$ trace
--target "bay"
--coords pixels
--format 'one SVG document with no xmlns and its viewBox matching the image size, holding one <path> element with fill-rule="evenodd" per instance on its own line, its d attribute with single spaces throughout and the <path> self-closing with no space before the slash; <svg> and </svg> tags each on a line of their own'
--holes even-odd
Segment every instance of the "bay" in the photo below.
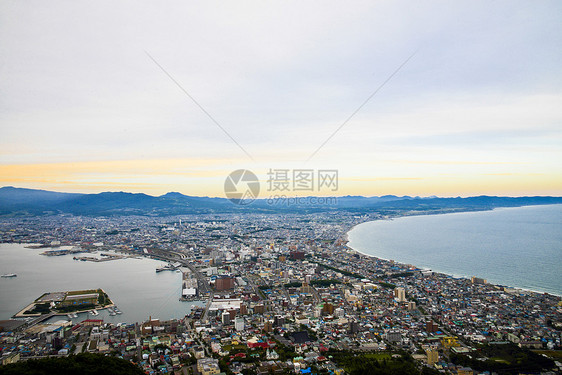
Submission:
<svg viewBox="0 0 562 375">
<path fill-rule="evenodd" d="M 379 220 L 359 224 L 348 233 L 349 245 L 353 249 L 365 254 L 460 277 L 476 276 L 486 279 L 491 283 L 553 294 L 562 295 L 562 205 L 547 205 L 510 208 L 501 208 L 488 211 L 402 217 L 389 220 Z"/>
<path fill-rule="evenodd" d="M 178 300 L 181 295 L 181 273 L 168 271 L 156 273 L 155 269 L 165 263 L 147 258 L 127 258 L 102 262 L 74 261 L 72 255 L 58 256 L 44 256 L 39 254 L 46 249 L 27 249 L 24 244 L 0 244 L 0 274 L 15 273 L 17 277 L 0 279 L 0 319 L 8 319 L 45 292 L 91 289 L 103 288 L 122 313 L 111 317 L 106 310 L 101 310 L 97 317 L 82 312 L 74 321 L 80 321 L 88 317 L 113 322 L 141 322 L 147 320 L 150 316 L 164 320 L 184 317 L 191 309 L 192 305 L 204 305 L 200 302 L 183 302 Z M 61 317 L 55 317 L 51 319 L 60 321 Z"/>
</svg>

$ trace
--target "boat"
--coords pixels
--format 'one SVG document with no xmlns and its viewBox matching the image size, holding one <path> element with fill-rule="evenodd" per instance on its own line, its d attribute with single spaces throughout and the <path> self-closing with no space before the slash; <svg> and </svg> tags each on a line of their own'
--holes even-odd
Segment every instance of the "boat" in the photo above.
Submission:
<svg viewBox="0 0 562 375">
<path fill-rule="evenodd" d="M 114 310 L 117 314 L 122 314 L 122 313 L 115 305 Z"/>
<path fill-rule="evenodd" d="M 12 273 L 10 274 L 4 274 L 0 276 L 3 278 L 10 278 L 17 277 L 17 274 Z"/>
<path fill-rule="evenodd" d="M 78 317 L 77 313 L 73 313 L 72 316 L 74 318 L 78 318 Z"/>
<path fill-rule="evenodd" d="M 70 320 L 71 319 L 73 318 L 72 314 L 67 314 L 67 316 Z"/>
<path fill-rule="evenodd" d="M 116 314 L 116 313 L 112 308 L 108 308 L 109 314 L 111 316 L 115 316 Z"/>
<path fill-rule="evenodd" d="M 91 310 L 92 315 L 96 316 L 100 314 L 95 310 Z"/>
</svg>

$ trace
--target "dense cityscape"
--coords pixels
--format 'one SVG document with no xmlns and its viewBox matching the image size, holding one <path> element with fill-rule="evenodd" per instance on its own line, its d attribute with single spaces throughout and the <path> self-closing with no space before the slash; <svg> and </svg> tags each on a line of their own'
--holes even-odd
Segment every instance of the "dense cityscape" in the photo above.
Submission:
<svg viewBox="0 0 562 375">
<path fill-rule="evenodd" d="M 158 272 L 182 271 L 181 299 L 188 301 L 202 301 L 201 305 L 172 320 L 160 320 L 158 316 L 149 316 L 146 321 L 115 324 L 94 318 L 72 323 L 53 300 L 50 314 L 35 314 L 32 318 L 1 321 L 0 341 L 3 364 L 49 357 L 65 357 L 81 353 L 98 353 L 122 358 L 133 363 L 145 373 L 207 374 L 364 373 L 441 373 L 452 374 L 555 373 L 561 370 L 560 358 L 562 323 L 562 299 L 557 296 L 490 284 L 476 275 L 470 279 L 455 277 L 361 254 L 347 246 L 347 233 L 353 226 L 366 221 L 389 218 L 381 213 L 360 214 L 332 212 L 309 214 L 212 214 L 169 217 L 92 217 L 65 215 L 42 217 L 6 218 L 0 220 L 0 241 L 4 243 L 23 243 L 42 248 L 44 256 L 65 256 L 83 260 L 96 260 L 87 253 L 104 253 L 107 261 L 118 262 L 123 257 L 148 257 L 170 263 Z M 97 295 L 87 309 L 103 309 L 108 307 L 94 303 Z M 60 319 L 45 321 L 58 313 Z"/>
<path fill-rule="evenodd" d="M 32 1 L 0 0 L 0 375 L 287 375 L 562 375 L 562 0 L 471 1 L 296 0 L 192 1 Z"/>
</svg>

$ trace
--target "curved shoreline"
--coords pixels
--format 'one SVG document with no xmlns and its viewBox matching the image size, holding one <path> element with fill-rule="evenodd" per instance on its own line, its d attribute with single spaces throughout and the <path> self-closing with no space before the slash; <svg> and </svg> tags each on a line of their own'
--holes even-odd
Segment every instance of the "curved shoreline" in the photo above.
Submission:
<svg viewBox="0 0 562 375">
<path fill-rule="evenodd" d="M 30 304 L 29 298 L 24 297 L 30 295 L 34 298 L 48 290 L 67 290 L 69 285 L 73 285 L 79 282 L 85 288 L 98 286 L 105 291 L 124 314 L 110 317 L 106 309 L 99 310 L 100 317 L 109 321 L 121 321 L 130 322 L 141 321 L 151 314 L 166 319 L 183 317 L 195 302 L 179 302 L 180 294 L 171 295 L 181 284 L 181 275 L 173 273 L 158 276 L 153 270 L 162 262 L 143 256 L 138 258 L 128 258 L 118 261 L 125 263 L 109 262 L 78 262 L 72 260 L 72 256 L 56 257 L 39 257 L 40 250 L 25 248 L 26 242 L 1 243 L 2 248 L 17 256 L 24 256 L 23 261 L 16 258 L 9 258 L 8 264 L 21 264 L 21 268 L 17 278 L 13 281 L 13 288 L 18 291 L 2 295 L 1 301 L 2 305 L 1 314 L 3 319 L 10 319 L 24 307 Z M 140 279 L 149 282 L 149 303 L 143 298 L 138 300 L 131 291 L 138 290 L 138 283 L 130 280 L 139 280 L 138 275 L 141 271 L 145 276 Z M 50 267 L 44 267 L 39 281 L 37 274 L 33 272 L 33 281 L 24 275 L 32 275 L 30 264 L 43 264 L 48 259 L 60 273 L 53 273 Z M 83 275 L 76 268 L 83 267 L 88 277 L 82 279 Z M 92 309 L 87 309 L 85 313 L 77 312 L 81 319 Z M 29 285 L 29 293 L 18 292 Z M 170 294 L 161 292 L 168 290 Z M 64 316 L 68 313 L 63 313 L 59 316 Z"/>
<path fill-rule="evenodd" d="M 508 207 L 497 207 L 490 210 L 468 211 L 449 212 L 426 214 L 419 214 L 399 216 L 364 221 L 351 227 L 345 234 L 345 246 L 352 251 L 361 255 L 387 262 L 391 262 L 399 264 L 403 266 L 410 266 L 414 267 L 418 270 L 425 271 L 429 271 L 454 278 L 459 278 L 469 280 L 473 275 L 470 276 L 451 272 L 432 268 L 425 268 L 409 263 L 397 260 L 389 259 L 363 252 L 350 246 L 349 233 L 361 224 L 372 223 L 383 221 L 391 221 L 398 218 L 403 218 L 419 216 L 439 216 L 449 214 L 476 212 L 490 212 L 501 209 L 531 207 L 544 206 L 546 205 L 524 205 L 526 206 Z M 547 291 L 536 290 L 526 287 L 522 287 L 514 286 L 492 282 L 488 282 L 489 285 L 510 289 L 519 290 L 523 292 L 539 294 L 545 294 L 562 297 L 562 293 L 558 293 Z"/>
</svg>

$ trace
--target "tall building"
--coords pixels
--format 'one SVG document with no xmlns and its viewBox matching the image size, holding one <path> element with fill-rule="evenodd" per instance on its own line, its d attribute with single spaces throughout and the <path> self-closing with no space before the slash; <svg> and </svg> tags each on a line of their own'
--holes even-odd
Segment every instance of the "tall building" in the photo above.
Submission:
<svg viewBox="0 0 562 375">
<path fill-rule="evenodd" d="M 273 329 L 273 322 L 269 320 L 267 320 L 264 324 L 264 328 L 262 329 L 266 332 L 271 332 Z"/>
<path fill-rule="evenodd" d="M 430 320 L 426 322 L 426 332 L 431 333 L 435 332 L 439 330 L 438 325 L 432 320 Z"/>
<path fill-rule="evenodd" d="M 358 333 L 360 329 L 359 324 L 358 322 L 354 321 L 350 321 L 349 324 L 349 332 L 350 334 L 354 334 Z"/>
<path fill-rule="evenodd" d="M 246 315 L 247 313 L 247 306 L 245 304 L 241 304 L 240 307 L 240 315 Z"/>
<path fill-rule="evenodd" d="M 285 323 L 285 318 L 283 316 L 277 315 L 274 318 L 274 326 L 277 327 L 282 327 Z"/>
<path fill-rule="evenodd" d="M 243 331 L 245 328 L 245 322 L 243 317 L 239 317 L 235 318 L 235 327 L 236 331 Z"/>
<path fill-rule="evenodd" d="M 231 320 L 231 316 L 229 312 L 223 312 L 221 318 L 222 316 L 222 324 L 230 324 Z"/>
<path fill-rule="evenodd" d="M 404 302 L 406 301 L 405 292 L 404 288 L 400 287 L 398 287 L 394 289 L 394 292 L 395 300 L 399 302 Z"/>
<path fill-rule="evenodd" d="M 218 291 L 222 291 L 229 290 L 234 288 L 234 278 L 233 278 L 229 276 L 224 276 L 217 278 L 215 281 L 215 289 Z"/>
<path fill-rule="evenodd" d="M 254 307 L 253 309 L 255 314 L 264 314 L 265 312 L 265 306 L 263 304 L 259 304 L 255 306 Z"/>
</svg>

